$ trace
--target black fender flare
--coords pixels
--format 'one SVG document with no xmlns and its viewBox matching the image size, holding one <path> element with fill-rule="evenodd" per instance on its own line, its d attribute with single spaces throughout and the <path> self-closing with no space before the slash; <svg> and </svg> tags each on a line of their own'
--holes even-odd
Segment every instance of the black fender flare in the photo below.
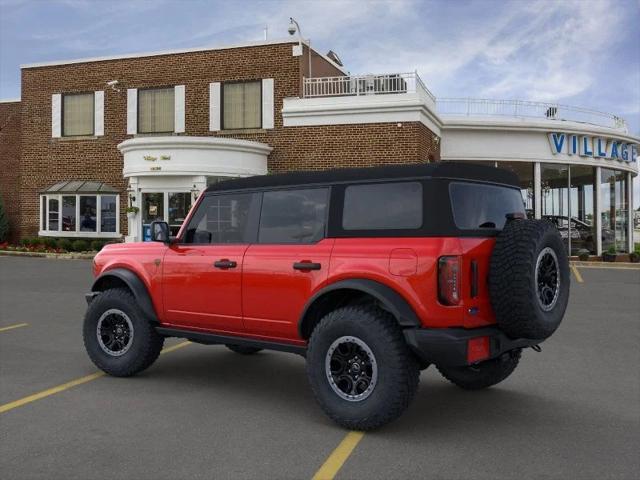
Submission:
<svg viewBox="0 0 640 480">
<path fill-rule="evenodd" d="M 91 292 L 98 293 L 105 290 L 101 286 L 110 279 L 117 279 L 125 283 L 134 296 L 138 305 L 141 309 L 144 315 L 152 322 L 159 323 L 157 315 L 148 291 L 144 283 L 139 276 L 130 270 L 123 268 L 116 268 L 111 270 L 106 271 L 97 277 L 92 286 Z"/>
<path fill-rule="evenodd" d="M 304 338 L 304 321 L 315 302 L 322 298 L 325 294 L 338 290 L 353 290 L 362 292 L 371 296 L 378 300 L 383 306 L 387 310 L 394 316 L 401 327 L 420 327 L 422 322 L 409 304 L 401 295 L 391 288 L 381 283 L 374 280 L 364 279 L 350 279 L 336 282 L 324 287 L 313 295 L 310 300 L 306 303 L 298 322 L 298 332 L 301 338 Z"/>
</svg>

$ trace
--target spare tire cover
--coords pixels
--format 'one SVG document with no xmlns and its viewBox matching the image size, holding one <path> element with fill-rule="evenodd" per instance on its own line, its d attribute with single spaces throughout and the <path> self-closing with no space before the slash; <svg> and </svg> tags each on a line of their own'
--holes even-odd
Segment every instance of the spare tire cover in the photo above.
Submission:
<svg viewBox="0 0 640 480">
<path fill-rule="evenodd" d="M 559 231 L 547 220 L 513 220 L 508 222 L 497 238 L 490 262 L 489 285 L 491 303 L 495 313 L 498 326 L 510 337 L 542 340 L 550 336 L 558 327 L 564 315 L 568 302 L 570 287 L 570 278 L 568 256 Z"/>
</svg>

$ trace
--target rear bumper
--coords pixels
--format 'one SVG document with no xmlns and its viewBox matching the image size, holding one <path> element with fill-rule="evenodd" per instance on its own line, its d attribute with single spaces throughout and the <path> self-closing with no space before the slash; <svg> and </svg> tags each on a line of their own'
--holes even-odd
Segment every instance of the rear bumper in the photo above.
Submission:
<svg viewBox="0 0 640 480">
<path fill-rule="evenodd" d="M 469 365 L 468 358 L 468 348 L 469 340 L 481 337 L 488 337 L 489 343 L 489 356 L 483 360 L 495 358 L 511 350 L 538 345 L 542 341 L 527 339 L 512 339 L 508 337 L 497 327 L 485 327 L 473 329 L 454 328 L 438 329 L 405 329 L 403 332 L 407 343 L 414 352 L 425 363 L 432 363 L 437 365 L 454 366 L 462 366 Z"/>
</svg>

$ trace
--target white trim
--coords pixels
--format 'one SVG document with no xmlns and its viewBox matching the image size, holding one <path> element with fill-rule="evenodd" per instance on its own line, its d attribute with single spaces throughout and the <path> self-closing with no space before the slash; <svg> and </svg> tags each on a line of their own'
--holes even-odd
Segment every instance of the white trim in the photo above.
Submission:
<svg viewBox="0 0 640 480">
<path fill-rule="evenodd" d="M 174 133 L 185 133 L 185 85 L 176 85 L 174 88 Z"/>
<path fill-rule="evenodd" d="M 262 80 L 262 129 L 273 129 L 275 121 L 274 116 L 274 78 L 267 78 Z"/>
<path fill-rule="evenodd" d="M 34 68 L 81 63 L 96 62 L 124 59 L 169 55 L 208 51 L 224 50 L 238 48 L 265 46 L 272 45 L 298 43 L 298 39 L 282 39 L 268 41 L 250 42 L 212 47 L 200 47 L 184 49 L 178 49 L 150 52 L 144 52 L 118 55 L 94 57 L 33 63 L 19 65 L 21 69 Z"/>
<path fill-rule="evenodd" d="M 51 134 L 52 138 L 60 138 L 62 135 L 62 94 L 52 94 L 51 107 Z"/>
<path fill-rule="evenodd" d="M 94 136 L 104 136 L 104 91 L 94 91 Z"/>
<path fill-rule="evenodd" d="M 221 82 L 213 82 L 209 84 L 209 131 L 221 131 Z"/>
<path fill-rule="evenodd" d="M 103 233 L 80 231 L 82 232 L 55 231 L 44 231 L 40 230 L 37 236 L 46 237 L 69 238 L 79 238 L 86 239 L 90 238 L 94 239 L 109 238 L 120 238 L 123 236 L 118 233 L 107 232 Z"/>
<path fill-rule="evenodd" d="M 15 98 L 0 99 L 0 104 L 5 103 L 17 103 L 21 101 L 21 98 L 19 97 Z"/>
<path fill-rule="evenodd" d="M 137 134 L 137 89 L 133 88 L 127 90 L 127 134 L 132 135 Z"/>
</svg>

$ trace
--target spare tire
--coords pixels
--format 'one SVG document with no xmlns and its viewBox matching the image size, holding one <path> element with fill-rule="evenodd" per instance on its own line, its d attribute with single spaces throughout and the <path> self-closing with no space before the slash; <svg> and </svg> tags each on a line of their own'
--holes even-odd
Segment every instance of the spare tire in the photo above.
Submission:
<svg viewBox="0 0 640 480">
<path fill-rule="evenodd" d="M 495 313 L 498 326 L 510 337 L 543 340 L 550 336 L 558 327 L 564 315 L 568 302 L 570 286 L 569 264 L 566 249 L 559 232 L 554 225 L 545 220 L 509 220 L 498 237 L 490 260 L 489 285 L 491 303 Z"/>
</svg>

